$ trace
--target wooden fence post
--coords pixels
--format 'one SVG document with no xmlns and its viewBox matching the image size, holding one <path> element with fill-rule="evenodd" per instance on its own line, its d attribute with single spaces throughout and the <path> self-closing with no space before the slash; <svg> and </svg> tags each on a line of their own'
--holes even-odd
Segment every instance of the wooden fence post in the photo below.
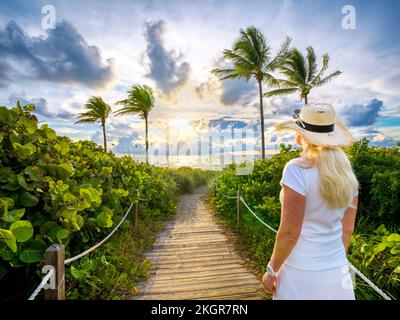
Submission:
<svg viewBox="0 0 400 320">
<path fill-rule="evenodd" d="M 241 208 L 241 202 L 240 198 L 241 196 L 241 192 L 239 188 L 237 191 L 237 222 L 238 226 L 240 222 Z"/>
<path fill-rule="evenodd" d="M 64 269 L 65 271 L 65 266 L 64 262 L 65 258 L 64 246 L 60 244 L 53 244 L 46 250 L 45 255 L 45 265 L 50 265 L 54 267 L 55 271 L 55 289 L 50 288 L 45 291 L 45 300 L 65 300 L 65 276 Z"/>
<path fill-rule="evenodd" d="M 135 209 L 134 222 L 134 231 L 136 234 L 138 227 L 138 206 L 139 202 L 138 201 L 135 205 Z"/>
</svg>

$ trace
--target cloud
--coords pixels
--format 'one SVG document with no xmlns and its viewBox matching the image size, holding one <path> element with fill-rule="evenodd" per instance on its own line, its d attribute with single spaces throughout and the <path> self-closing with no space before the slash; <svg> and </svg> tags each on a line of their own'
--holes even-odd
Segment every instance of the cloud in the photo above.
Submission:
<svg viewBox="0 0 400 320">
<path fill-rule="evenodd" d="M 12 70 L 9 65 L 4 62 L 5 61 L 0 61 L 0 88 L 2 87 L 6 87 L 8 83 L 12 80 L 11 73 Z"/>
<path fill-rule="evenodd" d="M 236 80 L 234 79 L 228 79 L 221 82 L 223 92 L 220 99 L 223 104 L 228 105 L 239 104 L 243 105 L 247 105 L 251 103 L 257 95 L 257 90 L 256 81 L 253 79 L 247 81 L 243 79 Z"/>
<path fill-rule="evenodd" d="M 24 106 L 29 104 L 33 104 L 35 105 L 35 109 L 34 113 L 38 115 L 43 116 L 47 118 L 53 118 L 53 114 L 49 111 L 48 106 L 47 100 L 43 98 L 38 98 L 28 99 L 23 91 L 19 94 L 15 93 L 10 95 L 8 99 L 8 105 L 12 107 L 16 105 L 18 101 L 20 102 L 21 106 Z"/>
<path fill-rule="evenodd" d="M 247 122 L 240 120 L 236 120 L 232 119 L 229 117 L 221 117 L 223 118 L 213 119 L 209 120 L 208 124 L 209 128 L 223 130 L 230 128 L 241 129 L 242 129 L 248 126 Z"/>
<path fill-rule="evenodd" d="M 149 60 L 149 71 L 146 76 L 154 80 L 159 88 L 164 94 L 169 95 L 175 90 L 186 83 L 189 77 L 190 71 L 190 65 L 187 61 L 179 62 L 183 59 L 183 54 L 178 54 L 174 51 L 168 51 L 165 46 L 164 35 L 166 31 L 166 23 L 162 20 L 155 22 L 147 22 L 145 25 L 144 35 L 147 42 L 147 47 L 145 52 Z"/>
<path fill-rule="evenodd" d="M 112 58 L 103 63 L 100 48 L 88 44 L 85 39 L 81 36 L 73 25 L 65 21 L 58 23 L 55 29 L 49 29 L 45 37 L 30 37 L 15 21 L 11 21 L 6 26 L 3 32 L 0 29 L 0 59 L 4 61 L 0 68 L 0 83 L 6 81 L 4 75 L 10 75 L 10 70 L 19 75 L 22 79 L 37 80 L 42 80 L 60 83 L 80 83 L 90 87 L 100 87 L 104 86 L 114 78 L 114 71 Z M 3 64 L 7 61 L 7 66 Z"/>
<path fill-rule="evenodd" d="M 69 111 L 62 109 L 61 110 L 61 111 L 57 113 L 56 117 L 65 120 L 74 120 L 76 118 L 77 114 L 75 114 Z"/>
<path fill-rule="evenodd" d="M 340 111 L 339 115 L 344 121 L 347 125 L 355 127 L 372 125 L 376 123 L 379 116 L 379 112 L 383 109 L 383 102 L 377 99 L 373 99 L 367 103 L 359 104 L 355 104 L 345 107 Z"/>
<path fill-rule="evenodd" d="M 265 100 L 265 104 L 271 105 L 274 109 L 272 110 L 272 114 L 275 115 L 283 115 L 292 116 L 294 110 L 299 109 L 303 106 L 302 102 L 298 100 L 292 100 L 287 97 L 283 96 L 285 97 L 279 97 L 269 98 L 266 102 Z"/>
</svg>

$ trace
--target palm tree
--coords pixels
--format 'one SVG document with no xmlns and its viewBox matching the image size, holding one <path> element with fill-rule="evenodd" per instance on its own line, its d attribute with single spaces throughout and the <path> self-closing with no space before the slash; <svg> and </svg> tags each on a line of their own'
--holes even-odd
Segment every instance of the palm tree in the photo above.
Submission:
<svg viewBox="0 0 400 320">
<path fill-rule="evenodd" d="M 124 106 L 116 111 L 116 115 L 120 116 L 138 114 L 140 118 L 145 119 L 145 137 L 146 157 L 146 161 L 148 164 L 148 117 L 149 113 L 154 106 L 154 101 L 153 90 L 149 86 L 143 85 L 132 85 L 128 92 L 128 98 L 123 100 L 118 101 L 117 104 Z"/>
<path fill-rule="evenodd" d="M 301 101 L 304 99 L 306 105 L 308 102 L 308 96 L 312 88 L 322 86 L 342 73 L 341 71 L 336 71 L 325 77 L 323 77 L 325 72 L 328 69 L 329 57 L 327 53 L 322 56 L 322 68 L 317 73 L 318 65 L 317 67 L 316 56 L 313 47 L 307 47 L 307 56 L 305 57 L 299 50 L 295 48 L 290 51 L 287 58 L 278 68 L 282 74 L 287 78 L 285 79 L 278 79 L 272 84 L 280 88 L 265 93 L 265 97 L 290 94 L 299 91 Z"/>
<path fill-rule="evenodd" d="M 78 116 L 79 120 L 74 123 L 93 123 L 99 121 L 103 130 L 104 149 L 106 153 L 107 151 L 106 131 L 105 129 L 106 121 L 108 117 L 112 112 L 110 106 L 106 103 L 104 101 L 101 97 L 97 96 L 92 96 L 85 105 L 86 112 L 80 113 Z"/>
<path fill-rule="evenodd" d="M 264 120 L 262 82 L 275 86 L 275 80 L 271 73 L 279 65 L 286 55 L 291 39 L 287 37 L 274 57 L 271 57 L 271 48 L 266 42 L 264 35 L 255 26 L 249 26 L 246 30 L 240 29 L 240 36 L 234 43 L 231 49 L 224 49 L 223 56 L 226 61 L 232 65 L 232 67 L 223 69 L 215 69 L 211 71 L 218 76 L 220 80 L 231 79 L 238 79 L 245 78 L 248 82 L 253 76 L 258 83 L 260 106 L 261 134 L 262 146 L 262 158 L 265 158 Z"/>
</svg>

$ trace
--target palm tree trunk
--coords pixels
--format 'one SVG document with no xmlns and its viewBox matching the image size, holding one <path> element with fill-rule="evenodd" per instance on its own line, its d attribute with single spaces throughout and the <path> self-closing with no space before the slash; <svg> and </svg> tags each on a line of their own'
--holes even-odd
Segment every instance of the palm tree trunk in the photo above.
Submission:
<svg viewBox="0 0 400 320">
<path fill-rule="evenodd" d="M 107 152 L 107 148 L 106 135 L 105 127 L 105 123 L 102 124 L 103 131 L 103 135 L 104 147 L 104 151 Z"/>
<path fill-rule="evenodd" d="M 145 141 L 146 157 L 146 163 L 149 163 L 148 158 L 148 118 L 146 114 L 145 119 Z"/>
<path fill-rule="evenodd" d="M 306 94 L 304 98 L 305 98 L 305 105 L 309 104 L 308 103 L 308 99 Z"/>
<path fill-rule="evenodd" d="M 258 80 L 259 87 L 260 105 L 260 111 L 261 129 L 261 138 L 262 148 L 261 146 L 262 152 L 262 159 L 265 159 L 265 148 L 264 129 L 264 121 L 263 102 L 263 97 L 261 80 Z"/>
</svg>

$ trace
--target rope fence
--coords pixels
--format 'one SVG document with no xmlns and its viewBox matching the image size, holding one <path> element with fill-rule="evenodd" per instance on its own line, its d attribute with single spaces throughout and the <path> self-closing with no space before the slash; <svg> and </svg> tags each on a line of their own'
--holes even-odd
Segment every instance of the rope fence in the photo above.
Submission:
<svg viewBox="0 0 400 320">
<path fill-rule="evenodd" d="M 48 282 L 55 272 L 55 269 L 53 268 L 51 268 L 44 278 L 42 280 L 28 299 L 29 300 L 34 300 L 39 293 L 48 283 Z"/>
<path fill-rule="evenodd" d="M 383 298 L 386 300 L 392 300 L 385 292 L 376 285 L 369 279 L 359 270 L 352 264 L 349 261 L 349 268 L 351 269 L 366 283 L 377 293 Z M 254 212 L 240 195 L 240 190 L 238 190 L 237 194 L 239 194 L 235 197 L 229 197 L 229 199 L 239 199 L 252 215 L 262 224 L 270 230 L 275 233 L 279 232 L 265 222 Z M 218 187 L 216 183 L 213 183 L 215 191 L 220 190 Z M 240 209 L 238 204 L 237 206 L 238 216 L 238 223 L 239 221 L 239 213 Z M 228 198 L 226 195 L 221 192 L 222 197 Z"/>
<path fill-rule="evenodd" d="M 45 300 L 64 300 L 65 296 L 65 279 L 64 266 L 80 259 L 95 250 L 107 241 L 119 228 L 132 210 L 133 206 L 135 206 L 134 226 L 135 233 L 137 229 L 138 213 L 138 207 L 139 201 L 147 201 L 149 200 L 138 197 L 137 201 L 132 202 L 124 215 L 112 231 L 102 240 L 93 246 L 81 253 L 68 259 L 64 259 L 64 246 L 59 244 L 53 245 L 46 250 L 45 255 L 45 265 L 42 270 L 42 273 L 47 272 L 40 283 L 35 289 L 28 299 L 29 300 L 34 300 L 41 290 L 45 289 Z M 140 190 L 136 189 L 137 193 Z"/>
</svg>

